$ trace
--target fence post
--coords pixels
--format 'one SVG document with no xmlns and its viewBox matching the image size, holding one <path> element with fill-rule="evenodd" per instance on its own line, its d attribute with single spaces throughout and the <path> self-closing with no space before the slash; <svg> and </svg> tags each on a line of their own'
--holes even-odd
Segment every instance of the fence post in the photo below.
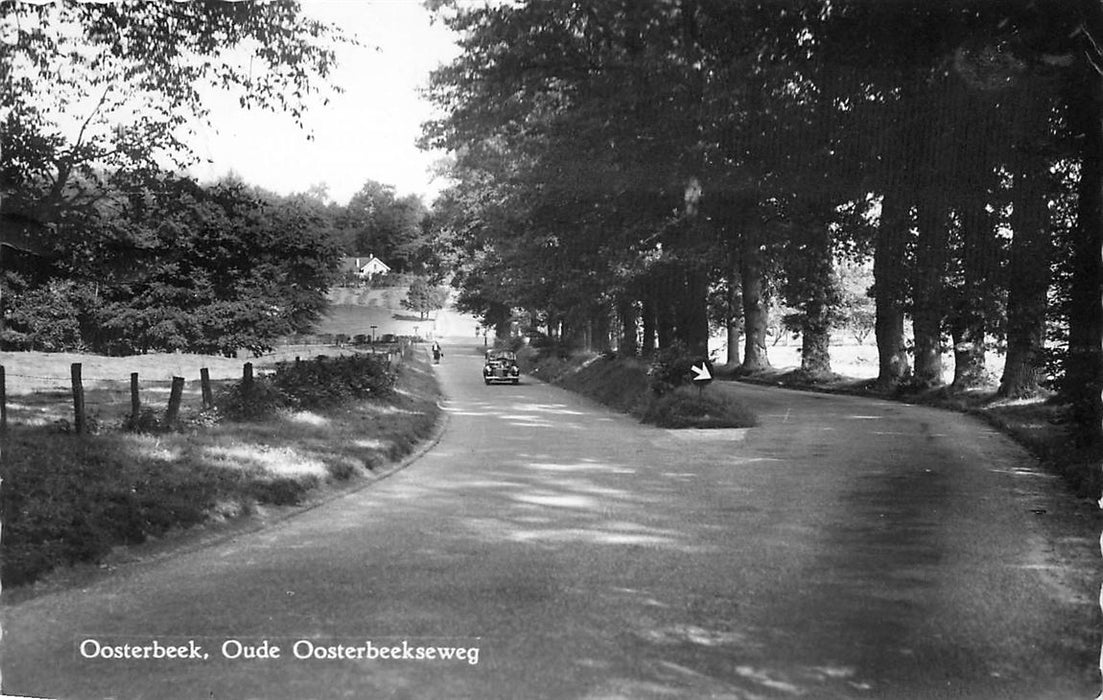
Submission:
<svg viewBox="0 0 1103 700">
<path fill-rule="evenodd" d="M 131 410 L 131 416 L 130 420 L 132 425 L 136 426 L 139 424 L 141 408 L 139 390 L 139 374 L 133 371 L 130 376 Z"/>
<path fill-rule="evenodd" d="M 81 434 L 85 432 L 86 422 L 84 396 L 82 381 L 82 367 L 81 363 L 71 363 L 72 392 L 74 405 L 74 425 L 76 434 Z"/>
<path fill-rule="evenodd" d="M 179 412 L 185 380 L 183 377 L 176 377 L 175 375 L 172 379 L 171 391 L 165 418 L 165 423 L 166 427 L 170 427 L 176 422 Z"/>
<path fill-rule="evenodd" d="M 0 432 L 6 432 L 7 426 L 6 388 L 5 368 L 0 364 Z"/>
<path fill-rule="evenodd" d="M 207 409 L 212 407 L 214 403 L 210 382 L 209 372 L 209 368 L 200 368 L 201 388 L 203 408 Z"/>
<path fill-rule="evenodd" d="M 248 362 L 243 365 L 243 390 L 248 391 L 252 388 L 253 380 L 253 364 Z"/>
</svg>

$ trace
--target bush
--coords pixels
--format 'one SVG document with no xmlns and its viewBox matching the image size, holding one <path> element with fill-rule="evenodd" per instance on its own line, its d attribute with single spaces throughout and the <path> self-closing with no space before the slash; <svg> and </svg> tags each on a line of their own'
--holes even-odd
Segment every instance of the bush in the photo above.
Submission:
<svg viewBox="0 0 1103 700">
<path fill-rule="evenodd" d="M 5 332 L 0 337 L 5 349 L 54 352 L 81 351 L 85 348 L 81 330 L 81 318 L 84 314 L 83 307 L 90 295 L 88 290 L 75 282 L 55 279 L 43 286 L 18 295 L 13 302 L 13 307 L 7 315 Z"/>
<path fill-rule="evenodd" d="M 397 375 L 389 367 L 385 355 L 360 354 L 336 358 L 318 357 L 314 361 L 278 364 L 274 375 L 255 377 L 249 390 L 239 381 L 224 389 L 217 401 L 219 411 L 228 418 L 241 421 L 264 420 L 284 409 L 325 409 L 354 399 L 389 396 L 393 391 Z"/>
<path fill-rule="evenodd" d="M 686 382 L 689 378 L 692 371 L 693 359 L 683 344 L 677 343 L 670 347 L 660 350 L 652 363 L 648 373 L 649 377 L 649 385 L 653 393 L 659 396 L 669 393 Z"/>
<path fill-rule="evenodd" d="M 755 415 L 738 401 L 722 396 L 685 388 L 669 392 L 653 398 L 645 408 L 641 417 L 644 422 L 667 428 L 729 428 L 750 427 L 757 423 Z"/>
<path fill-rule="evenodd" d="M 152 408 L 146 407 L 142 407 L 137 416 L 132 414 L 127 416 L 121 427 L 125 430 L 141 433 L 151 433 L 163 431 L 165 428 L 161 420 L 162 414 L 158 411 Z"/>
<path fill-rule="evenodd" d="M 360 398 L 389 396 L 393 392 L 396 376 L 388 365 L 385 355 L 359 354 L 332 359 L 319 358 L 312 362 L 286 363 L 279 364 L 272 381 L 293 407 L 308 409 L 321 408 L 353 399 Z"/>
<path fill-rule="evenodd" d="M 294 405 L 294 401 L 269 377 L 259 376 L 253 378 L 249 386 L 241 379 L 222 390 L 216 400 L 220 412 L 231 420 L 246 421 L 262 420 L 273 416 L 280 410 Z"/>
</svg>

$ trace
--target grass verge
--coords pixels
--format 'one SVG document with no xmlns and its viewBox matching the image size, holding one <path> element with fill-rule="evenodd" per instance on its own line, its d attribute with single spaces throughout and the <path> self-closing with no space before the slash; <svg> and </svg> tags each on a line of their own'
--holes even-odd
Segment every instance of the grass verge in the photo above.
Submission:
<svg viewBox="0 0 1103 700">
<path fill-rule="evenodd" d="M 635 358 L 616 358 L 588 353 L 563 354 L 552 348 L 540 349 L 524 348 L 518 354 L 518 362 L 527 374 L 583 395 L 616 410 L 634 415 L 643 422 L 666 428 L 734 428 L 749 427 L 758 423 L 755 414 L 736 399 L 687 386 L 659 395 L 651 390 L 648 364 Z"/>
<path fill-rule="evenodd" d="M 143 434 L 109 431 L 93 435 L 65 433 L 50 425 L 12 426 L 2 440 L 3 462 L 0 466 L 3 558 L 0 573 L 4 587 L 29 585 L 56 568 L 104 559 L 114 548 L 146 542 L 191 527 L 247 517 L 267 506 L 298 506 L 326 490 L 346 489 L 369 480 L 406 455 L 431 434 L 439 416 L 439 390 L 426 360 L 414 355 L 399 365 L 396 389 L 390 396 L 342 403 L 325 409 L 282 411 L 267 420 L 241 423 L 225 421 L 208 427 L 193 424 L 186 432 Z"/>
</svg>

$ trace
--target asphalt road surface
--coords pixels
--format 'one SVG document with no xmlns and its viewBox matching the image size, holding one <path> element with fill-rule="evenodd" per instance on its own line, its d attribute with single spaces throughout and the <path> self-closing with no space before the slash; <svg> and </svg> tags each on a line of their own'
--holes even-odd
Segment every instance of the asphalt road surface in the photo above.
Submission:
<svg viewBox="0 0 1103 700">
<path fill-rule="evenodd" d="M 519 386 L 483 386 L 480 359 L 469 342 L 449 347 L 438 372 L 447 395 L 448 426 L 436 448 L 388 479 L 255 533 L 123 570 L 91 585 L 8 606 L 4 612 L 2 671 L 6 694 L 72 698 L 320 699 L 337 698 L 1088 698 L 1097 691 L 1098 610 L 1094 591 L 1077 588 L 1053 553 L 1055 540 L 1097 559 L 1093 537 L 1045 519 L 1066 505 L 1054 481 L 1034 471 L 1024 454 L 992 429 L 959 415 L 886 402 L 715 383 L 707 390 L 738 392 L 758 411 L 762 426 L 746 431 L 667 431 L 646 426 L 529 378 Z"/>
</svg>

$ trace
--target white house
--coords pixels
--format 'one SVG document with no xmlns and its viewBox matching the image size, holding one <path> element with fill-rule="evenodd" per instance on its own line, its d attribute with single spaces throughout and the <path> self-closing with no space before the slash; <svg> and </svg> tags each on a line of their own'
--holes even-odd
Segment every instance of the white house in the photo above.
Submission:
<svg viewBox="0 0 1103 700">
<path fill-rule="evenodd" d="M 341 272 L 347 274 L 352 275 L 362 280 L 369 280 L 373 278 L 377 275 L 385 275 L 392 269 L 376 256 L 373 255 L 368 257 L 347 257 L 342 260 L 340 267 Z"/>
<path fill-rule="evenodd" d="M 360 269 L 360 276 L 369 279 L 377 275 L 383 275 L 390 272 L 392 269 L 376 256 L 371 256 L 367 261 Z"/>
</svg>

